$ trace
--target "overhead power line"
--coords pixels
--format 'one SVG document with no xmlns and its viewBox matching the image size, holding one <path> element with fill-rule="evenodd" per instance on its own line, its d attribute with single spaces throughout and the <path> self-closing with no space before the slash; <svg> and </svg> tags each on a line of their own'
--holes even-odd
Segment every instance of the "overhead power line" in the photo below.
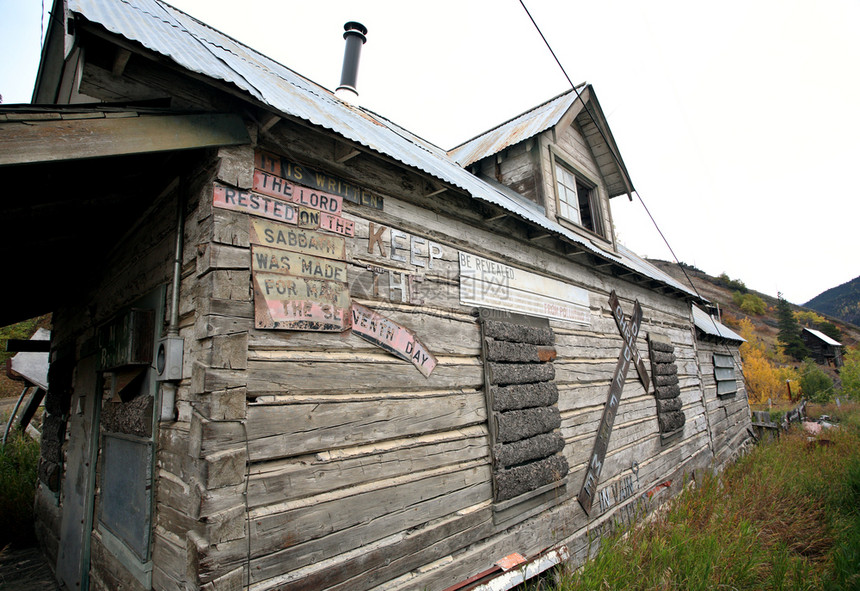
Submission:
<svg viewBox="0 0 860 591">
<path fill-rule="evenodd" d="M 574 92 L 597 130 L 600 134 L 612 157 L 620 171 L 624 171 L 624 167 L 612 144 L 598 123 L 595 116 L 583 98 L 577 87 L 573 82 L 537 23 L 526 6 L 523 0 L 519 0 L 521 5 Z M 690 286 L 701 302 L 707 300 L 700 294 L 686 270 L 680 261 L 671 245 L 647 206 L 638 190 L 633 189 L 635 194 L 664 243 L 673 257 L 674 261 L 681 270 Z M 712 314 L 708 313 L 717 334 L 722 334 Z M 727 349 L 738 367 L 740 365 L 726 344 Z"/>
</svg>

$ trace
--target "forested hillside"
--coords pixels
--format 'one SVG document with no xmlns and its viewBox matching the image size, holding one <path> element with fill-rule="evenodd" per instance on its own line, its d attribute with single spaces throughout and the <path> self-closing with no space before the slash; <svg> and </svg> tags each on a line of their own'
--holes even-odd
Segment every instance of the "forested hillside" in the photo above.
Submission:
<svg viewBox="0 0 860 591">
<path fill-rule="evenodd" d="M 845 322 L 860 326 L 860 275 L 854 279 L 836 287 L 827 290 L 808 301 L 804 306 L 821 313 L 840 319 Z"/>
<path fill-rule="evenodd" d="M 780 401 L 795 401 L 801 396 L 814 401 L 826 402 L 836 397 L 860 399 L 860 328 L 835 317 L 796 305 L 779 298 L 749 290 L 741 279 L 731 279 L 724 273 L 715 278 L 692 266 L 653 260 L 649 261 L 688 286 L 688 278 L 700 295 L 719 307 L 722 322 L 740 334 L 746 341 L 740 348 L 747 391 L 752 404 L 767 404 Z M 844 367 L 839 368 L 818 364 L 808 358 L 810 353 L 799 337 L 803 327 L 818 330 L 843 344 Z"/>
</svg>

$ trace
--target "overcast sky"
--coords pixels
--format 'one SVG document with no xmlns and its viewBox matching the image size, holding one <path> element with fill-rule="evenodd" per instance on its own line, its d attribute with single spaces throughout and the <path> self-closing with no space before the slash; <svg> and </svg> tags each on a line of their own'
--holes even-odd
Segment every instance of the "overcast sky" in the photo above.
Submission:
<svg viewBox="0 0 860 591">
<path fill-rule="evenodd" d="M 728 0 L 721 2 L 606 0 L 524 0 L 573 81 L 593 84 L 634 184 L 680 260 L 715 275 L 725 272 L 751 288 L 801 304 L 823 291 L 860 275 L 859 192 L 851 183 L 860 161 L 860 3 L 856 0 Z M 362 22 L 369 30 L 358 77 L 361 104 L 444 148 L 450 148 L 570 88 L 518 0 L 397 1 L 173 0 L 172 4 L 331 90 L 338 85 L 343 49 L 342 24 L 350 19 Z M 0 0 L 0 91 L 5 103 L 29 102 L 38 65 L 41 30 L 39 0 Z M 619 240 L 640 254 L 670 260 L 671 256 L 638 201 L 619 196 L 611 202 Z"/>
</svg>

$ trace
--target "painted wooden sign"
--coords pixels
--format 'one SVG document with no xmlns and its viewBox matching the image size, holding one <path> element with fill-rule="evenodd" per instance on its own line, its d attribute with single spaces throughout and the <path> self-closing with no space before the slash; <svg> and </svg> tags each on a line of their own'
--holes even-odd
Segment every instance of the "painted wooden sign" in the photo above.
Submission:
<svg viewBox="0 0 860 591">
<path fill-rule="evenodd" d="M 426 378 L 430 375 L 437 364 L 437 360 L 418 339 L 412 331 L 384 317 L 372 310 L 352 301 L 352 332 L 362 338 L 380 347 L 402 359 L 411 362 Z"/>
<path fill-rule="evenodd" d="M 255 295 L 255 324 L 257 328 L 341 332 L 349 328 L 350 322 L 350 300 L 347 286 L 341 282 L 309 279 L 290 275 L 256 272 L 253 276 Z"/>
<path fill-rule="evenodd" d="M 213 202 L 214 206 L 225 209 L 247 213 L 252 215 L 295 225 L 298 217 L 296 206 L 279 199 L 225 186 L 215 183 L 213 193 Z"/>
<path fill-rule="evenodd" d="M 305 207 L 327 212 L 332 215 L 339 215 L 342 211 L 342 197 L 322 191 L 302 186 L 260 170 L 254 170 L 253 189 L 257 192 L 290 201 Z"/>
<path fill-rule="evenodd" d="M 590 316 L 588 294 L 586 290 L 560 281 L 512 267 L 474 254 L 459 251 L 460 280 L 460 303 L 523 313 L 536 316 L 567 321 L 586 325 L 590 324 Z"/>
<path fill-rule="evenodd" d="M 343 237 L 320 233 L 313 230 L 291 227 L 252 218 L 250 229 L 249 240 L 251 244 L 273 247 L 325 258 L 337 260 L 345 260 L 345 241 Z"/>
<path fill-rule="evenodd" d="M 620 333 L 627 347 L 631 352 L 633 356 L 633 363 L 645 391 L 648 392 L 650 383 L 650 379 L 645 364 L 642 359 L 639 350 L 635 346 L 635 341 L 636 335 L 632 334 L 630 325 L 624 322 L 624 313 L 613 289 L 610 295 L 610 304 L 613 318 Z M 638 333 L 638 325 L 636 329 Z"/>
<path fill-rule="evenodd" d="M 622 328 L 621 332 L 624 337 L 624 342 L 610 386 L 608 397 L 599 425 L 596 441 L 587 467 L 583 484 L 577 498 L 584 511 L 590 515 L 593 502 L 608 446 L 611 432 L 618 409 L 623 388 L 630 365 L 634 359 L 635 341 L 637 337 L 642 317 L 642 309 L 637 299 L 635 302 L 633 315 L 629 322 L 624 322 L 624 315 L 614 290 L 610 294 L 609 301 L 613 316 Z"/>
<path fill-rule="evenodd" d="M 252 271 L 283 274 L 312 279 L 336 281 L 346 283 L 347 279 L 347 267 L 346 263 L 281 249 L 252 245 Z"/>
<path fill-rule="evenodd" d="M 334 216 L 324 212 L 320 212 L 319 225 L 320 229 L 326 230 L 332 232 L 342 235 L 352 237 L 355 233 L 355 225 L 353 221 L 338 216 Z"/>
<path fill-rule="evenodd" d="M 383 209 L 383 198 L 363 188 L 332 175 L 320 172 L 306 166 L 293 163 L 279 156 L 263 151 L 256 151 L 255 156 L 255 168 L 263 172 L 331 194 L 337 195 L 351 202 L 381 210 Z"/>
</svg>

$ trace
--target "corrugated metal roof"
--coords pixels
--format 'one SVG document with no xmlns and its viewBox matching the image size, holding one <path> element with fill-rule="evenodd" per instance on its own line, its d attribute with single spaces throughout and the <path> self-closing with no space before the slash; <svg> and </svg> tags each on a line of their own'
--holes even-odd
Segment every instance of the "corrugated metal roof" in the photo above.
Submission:
<svg viewBox="0 0 860 591">
<path fill-rule="evenodd" d="M 699 308 L 695 304 L 692 307 L 694 322 L 695 326 L 704 333 L 709 335 L 739 342 L 746 342 L 746 340 L 739 335 Z"/>
<path fill-rule="evenodd" d="M 469 165 L 489 155 L 495 154 L 510 146 L 532 137 L 556 125 L 564 114 L 573 106 L 577 99 L 577 93 L 572 89 L 560 95 L 448 151 L 448 155 L 464 167 Z"/>
<path fill-rule="evenodd" d="M 496 205 L 601 257 L 630 268 L 693 295 L 690 291 L 649 265 L 645 267 L 628 255 L 619 255 L 597 246 L 589 240 L 551 220 L 462 168 L 441 149 L 382 117 L 339 100 L 333 93 L 186 14 L 157 0 L 68 0 L 70 10 L 118 35 L 139 43 L 150 50 L 170 58 L 186 69 L 234 85 L 278 112 L 308 121 L 465 191 L 474 198 Z M 576 93 L 568 92 L 544 104 L 534 126 L 541 127 L 568 109 L 576 97 Z M 522 121 L 523 129 L 532 129 Z"/>
<path fill-rule="evenodd" d="M 809 328 L 804 327 L 803 330 L 808 332 L 818 338 L 826 344 L 832 346 L 842 346 L 842 344 L 836 341 L 827 335 L 817 330 Z"/>
</svg>

